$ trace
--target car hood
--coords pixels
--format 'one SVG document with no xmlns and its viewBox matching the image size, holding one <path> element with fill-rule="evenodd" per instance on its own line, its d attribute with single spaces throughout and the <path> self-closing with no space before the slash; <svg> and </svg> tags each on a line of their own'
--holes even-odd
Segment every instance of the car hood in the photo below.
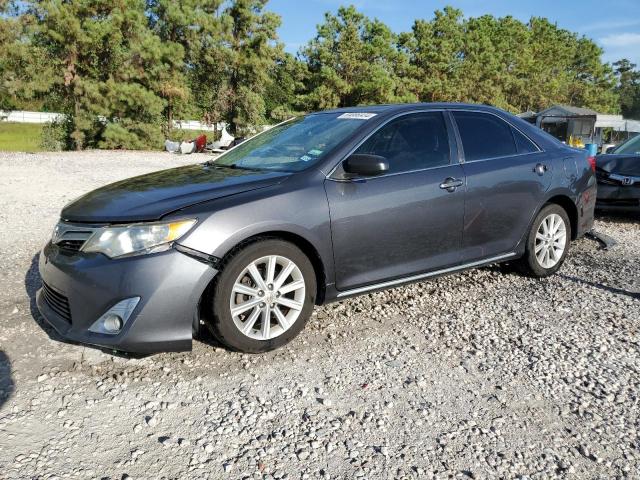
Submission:
<svg viewBox="0 0 640 480">
<path fill-rule="evenodd" d="M 606 172 L 630 176 L 640 176 L 640 155 L 629 155 L 622 154 L 618 155 L 614 154 L 607 154 L 596 157 L 596 166 L 600 169 Z"/>
<path fill-rule="evenodd" d="M 195 204 L 276 184 L 291 174 L 281 172 L 234 169 L 205 164 L 198 164 L 160 171 L 124 180 L 99 188 L 80 197 L 63 208 L 61 216 L 65 221 L 76 222 L 109 223 L 157 220 L 170 213 Z"/>
</svg>

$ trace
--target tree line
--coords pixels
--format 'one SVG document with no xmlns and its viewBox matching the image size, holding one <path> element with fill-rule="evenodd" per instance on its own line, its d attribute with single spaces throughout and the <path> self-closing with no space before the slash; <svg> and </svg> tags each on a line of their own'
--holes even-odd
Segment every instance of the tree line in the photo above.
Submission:
<svg viewBox="0 0 640 480">
<path fill-rule="evenodd" d="M 286 52 L 276 33 L 282 19 L 267 9 L 267 0 L 0 0 L 0 109 L 28 109 L 64 112 L 67 118 L 59 128 L 66 148 L 156 148 L 171 131 L 173 119 L 199 119 L 207 123 L 226 122 L 233 133 L 242 135 L 259 125 L 277 122 L 300 112 L 363 104 L 426 101 L 454 101 L 492 104 L 513 112 L 537 111 L 558 103 L 582 106 L 605 112 L 640 116 L 640 72 L 626 59 L 611 65 L 601 62 L 602 50 L 590 39 L 561 28 L 544 18 L 532 18 L 527 24 L 509 16 L 500 18 L 489 15 L 469 19 L 452 6 L 436 11 L 431 19 L 416 19 L 410 31 L 395 33 L 380 20 L 368 18 L 351 5 L 326 14 L 314 37 L 294 55 Z"/>
</svg>

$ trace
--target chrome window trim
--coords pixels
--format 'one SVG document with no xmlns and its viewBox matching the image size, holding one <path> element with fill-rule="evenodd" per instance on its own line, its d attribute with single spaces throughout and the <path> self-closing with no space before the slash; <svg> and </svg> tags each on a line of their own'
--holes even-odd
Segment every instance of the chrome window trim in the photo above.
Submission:
<svg viewBox="0 0 640 480">
<path fill-rule="evenodd" d="M 408 283 L 422 279 L 432 277 L 470 268 L 486 265 L 511 258 L 517 255 L 514 251 L 509 253 L 500 255 L 468 263 L 421 274 L 409 276 L 357 288 L 340 292 L 337 296 L 338 298 L 355 295 L 369 291 L 391 287 L 399 284 Z"/>
<path fill-rule="evenodd" d="M 367 135 L 336 163 L 325 177 L 328 180 L 339 182 L 359 182 L 399 175 L 418 172 L 451 166 L 460 163 L 457 161 L 453 161 L 451 147 L 451 143 L 449 146 L 449 164 L 430 167 L 401 172 L 390 173 L 373 177 L 361 177 L 349 179 L 332 178 L 335 172 L 345 159 L 351 155 L 363 144 L 371 137 L 378 132 L 392 121 L 403 116 L 420 113 L 424 113 L 439 112 L 443 114 L 443 120 L 445 124 L 445 128 L 448 138 L 450 134 L 448 125 L 445 116 L 447 109 L 443 108 L 438 108 L 436 109 L 426 109 L 412 110 L 398 113 L 389 118 L 381 124 L 373 131 Z M 448 139 L 450 144 L 450 139 Z"/>
<path fill-rule="evenodd" d="M 528 155 L 536 155 L 544 152 L 542 151 L 537 151 L 539 152 L 534 152 L 522 153 L 511 155 L 506 155 L 502 156 L 485 158 L 476 160 L 467 161 L 463 161 L 462 163 L 469 164 L 477 163 L 495 160 L 510 158 L 522 157 Z"/>
<path fill-rule="evenodd" d="M 540 153 L 545 151 L 525 133 L 523 131 L 506 119 L 495 113 L 476 109 L 454 109 L 449 109 L 454 124 L 456 129 L 457 137 L 459 141 L 459 147 L 462 153 L 463 163 L 471 163 L 494 160 L 497 159 L 509 158 Z M 532 143 L 536 147 L 537 151 L 532 152 L 518 153 L 515 138 L 513 138 L 516 149 L 516 153 L 514 154 L 483 158 L 475 160 L 467 160 L 464 154 L 464 147 L 457 123 L 454 114 L 456 112 L 469 112 L 492 115 L 496 117 L 520 133 Z"/>
<path fill-rule="evenodd" d="M 352 178 L 348 179 L 332 178 L 327 177 L 327 181 L 328 180 L 341 183 L 361 183 L 365 181 L 369 182 L 377 179 L 384 178 L 392 177 L 402 175 L 440 169 L 455 166 L 460 164 L 457 163 L 448 163 L 450 164 L 432 167 L 428 167 L 424 168 L 391 173 L 376 176 L 362 177 Z"/>
</svg>

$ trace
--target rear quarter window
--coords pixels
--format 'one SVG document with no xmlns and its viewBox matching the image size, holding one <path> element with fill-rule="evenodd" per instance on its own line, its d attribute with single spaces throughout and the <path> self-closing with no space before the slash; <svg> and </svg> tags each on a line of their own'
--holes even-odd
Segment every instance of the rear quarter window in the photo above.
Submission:
<svg viewBox="0 0 640 480">
<path fill-rule="evenodd" d="M 519 153 L 512 131 L 512 127 L 506 122 L 494 115 L 480 112 L 454 111 L 453 114 L 461 139 L 466 162 L 513 155 Z"/>
<path fill-rule="evenodd" d="M 527 137 L 519 131 L 512 127 L 512 131 L 516 144 L 518 153 L 522 154 L 529 153 L 538 152 L 539 148 Z"/>
</svg>

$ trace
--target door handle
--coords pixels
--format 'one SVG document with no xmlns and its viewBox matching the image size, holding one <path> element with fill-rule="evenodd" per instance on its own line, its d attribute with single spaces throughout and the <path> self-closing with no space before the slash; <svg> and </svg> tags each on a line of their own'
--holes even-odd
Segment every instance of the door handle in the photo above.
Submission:
<svg viewBox="0 0 640 480">
<path fill-rule="evenodd" d="M 539 176 L 543 176 L 548 169 L 547 165 L 541 163 L 537 163 L 533 170 L 533 171 L 539 175 Z"/>
<path fill-rule="evenodd" d="M 464 183 L 462 180 L 449 177 L 444 180 L 444 182 L 440 184 L 440 188 L 448 191 L 449 192 L 453 192 L 459 187 L 463 185 Z"/>
</svg>

